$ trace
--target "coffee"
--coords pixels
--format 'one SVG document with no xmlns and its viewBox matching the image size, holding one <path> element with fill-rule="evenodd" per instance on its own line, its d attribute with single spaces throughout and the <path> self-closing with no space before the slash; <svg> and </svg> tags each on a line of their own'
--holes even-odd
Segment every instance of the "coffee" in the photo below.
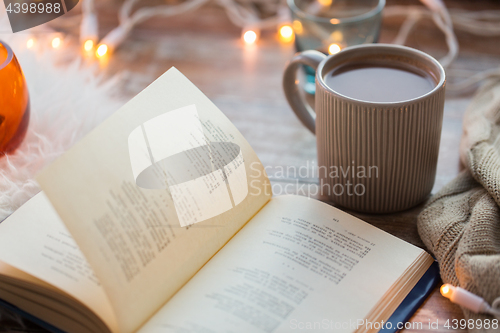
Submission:
<svg viewBox="0 0 500 333">
<path fill-rule="evenodd" d="M 414 206 L 427 198 L 434 185 L 443 116 L 446 79 L 444 69 L 437 60 L 421 51 L 398 45 L 380 44 L 365 44 L 346 48 L 338 53 L 328 56 L 316 51 L 305 51 L 295 55 L 285 70 L 283 81 L 284 92 L 292 109 L 307 128 L 317 135 L 318 169 L 325 171 L 319 173 L 318 193 L 329 196 L 332 201 L 347 208 L 370 213 L 386 213 L 400 211 Z M 301 94 L 301 82 L 298 78 L 298 70 L 304 64 L 316 69 L 316 89 L 314 97 L 314 111 Z M 334 172 L 348 169 L 354 172 Z"/>
<path fill-rule="evenodd" d="M 426 94 L 436 87 L 436 82 L 430 75 L 411 66 L 392 66 L 389 64 L 382 64 L 378 63 L 365 63 L 351 64 L 335 68 L 327 73 L 324 77 L 325 84 L 338 93 L 342 95 L 363 101 L 372 102 L 400 102 L 409 100 L 420 97 Z"/>
</svg>

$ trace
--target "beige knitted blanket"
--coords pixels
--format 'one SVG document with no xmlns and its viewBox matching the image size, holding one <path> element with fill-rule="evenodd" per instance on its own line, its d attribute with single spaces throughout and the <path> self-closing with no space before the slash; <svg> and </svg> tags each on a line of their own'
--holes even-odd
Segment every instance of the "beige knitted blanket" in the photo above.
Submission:
<svg viewBox="0 0 500 333">
<path fill-rule="evenodd" d="M 427 247 L 438 260 L 443 281 L 468 290 L 482 297 L 491 304 L 495 298 L 500 297 L 500 91 L 500 80 L 490 82 L 481 88 L 464 115 L 464 131 L 460 148 L 461 161 L 465 168 L 460 174 L 433 197 L 418 217 L 418 228 L 420 236 Z M 466 319 L 493 319 L 493 316 L 477 315 L 463 308 Z M 500 332 L 498 328 L 489 330 L 476 328 L 468 331 L 473 332 Z"/>
</svg>

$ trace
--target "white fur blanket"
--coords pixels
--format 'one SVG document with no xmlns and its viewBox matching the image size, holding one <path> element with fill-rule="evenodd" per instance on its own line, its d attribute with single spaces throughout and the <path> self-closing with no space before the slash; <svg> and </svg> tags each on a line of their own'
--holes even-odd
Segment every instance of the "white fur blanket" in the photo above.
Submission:
<svg viewBox="0 0 500 333">
<path fill-rule="evenodd" d="M 40 190 L 34 178 L 39 171 L 60 155 L 124 103 L 108 96 L 116 88 L 115 80 L 104 82 L 93 74 L 96 70 L 83 65 L 78 54 L 72 54 L 70 50 L 64 48 L 55 50 L 46 46 L 43 51 L 39 48 L 27 49 L 26 42 L 30 37 L 30 33 L 0 33 L 0 39 L 10 45 L 19 61 L 24 72 L 30 94 L 31 110 L 30 122 L 26 136 L 20 147 L 13 153 L 0 158 L 0 222 Z M 68 59 L 68 57 L 76 59 L 65 65 L 56 65 L 63 58 Z M 6 22 L 7 16 L 0 9 L 0 26 Z M 43 33 L 38 42 L 47 44 L 49 36 Z M 0 101 L 0 114 L 2 111 L 2 101 Z"/>
</svg>

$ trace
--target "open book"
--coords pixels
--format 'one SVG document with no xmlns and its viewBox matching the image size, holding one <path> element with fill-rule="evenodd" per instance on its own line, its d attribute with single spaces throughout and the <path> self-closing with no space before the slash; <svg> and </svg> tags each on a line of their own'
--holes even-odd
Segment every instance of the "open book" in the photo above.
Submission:
<svg viewBox="0 0 500 333">
<path fill-rule="evenodd" d="M 43 190 L 0 224 L 0 298 L 66 332 L 287 332 L 294 329 L 316 328 L 317 322 L 344 332 L 375 332 L 391 315 L 434 261 L 426 252 L 329 205 L 301 196 L 272 197 L 271 188 L 263 166 L 250 146 L 231 123 L 190 81 L 173 67 L 40 174 L 38 180 Z"/>
</svg>

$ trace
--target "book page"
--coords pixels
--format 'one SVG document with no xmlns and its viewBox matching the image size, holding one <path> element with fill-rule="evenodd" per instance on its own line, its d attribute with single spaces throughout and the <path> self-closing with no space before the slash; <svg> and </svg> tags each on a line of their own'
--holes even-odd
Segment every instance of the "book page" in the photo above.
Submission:
<svg viewBox="0 0 500 333">
<path fill-rule="evenodd" d="M 172 68 L 129 102 L 40 174 L 37 180 L 82 250 L 102 284 L 116 313 L 120 331 L 126 333 L 135 331 L 175 293 L 271 198 L 270 187 L 262 165 L 245 139 L 213 103 L 176 69 Z"/>
<path fill-rule="evenodd" d="M 46 285 L 38 283 L 35 278 L 39 279 L 52 286 L 51 290 L 60 290 L 72 296 L 89 308 L 107 325 L 112 332 L 117 332 L 117 326 L 111 305 L 101 285 L 86 260 L 43 192 L 40 192 L 31 199 L 0 224 L 0 261 L 21 270 L 24 274 L 11 270 L 5 270 L 9 275 L 47 288 Z M 33 278 L 27 279 L 30 274 Z"/>
<path fill-rule="evenodd" d="M 19 269 L 0 260 L 0 275 L 8 276 L 14 279 L 41 286 L 41 287 L 56 291 L 59 289 L 53 286 L 53 285 L 39 279 Z"/>
<path fill-rule="evenodd" d="M 348 332 L 363 331 L 367 323 L 363 321 L 388 293 L 401 276 L 415 263 L 424 251 L 333 207 L 315 200 L 297 196 L 283 196 L 273 198 L 218 254 L 141 329 L 139 333 L 166 332 L 288 332 L 296 330 Z"/>
</svg>

